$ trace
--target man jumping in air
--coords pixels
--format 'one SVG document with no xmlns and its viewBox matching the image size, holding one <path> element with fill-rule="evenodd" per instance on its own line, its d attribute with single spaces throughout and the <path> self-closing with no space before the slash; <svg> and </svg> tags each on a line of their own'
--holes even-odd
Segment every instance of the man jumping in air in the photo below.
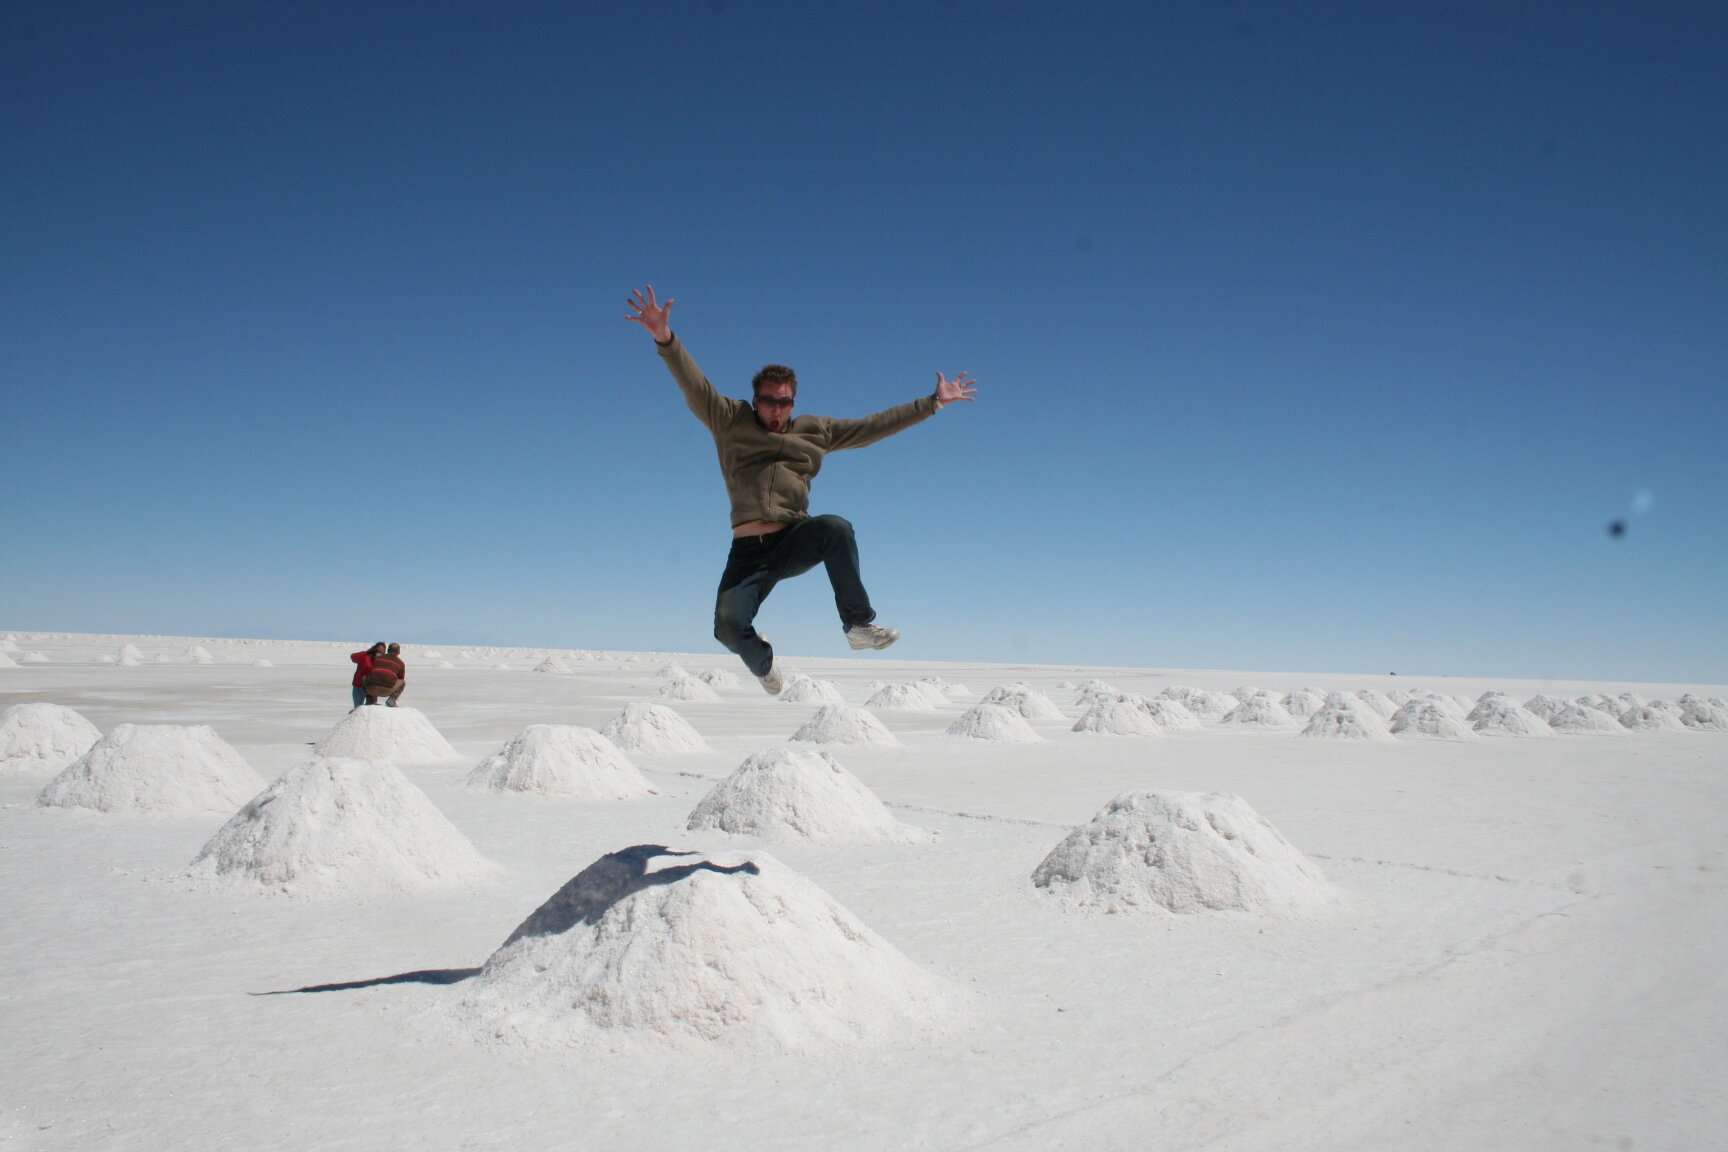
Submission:
<svg viewBox="0 0 1728 1152">
<path fill-rule="evenodd" d="M 875 614 L 861 580 L 853 525 L 837 515 L 809 516 L 809 487 L 828 452 L 868 445 L 922 421 L 951 402 L 973 400 L 976 385 L 964 372 L 951 381 L 938 372 L 934 394 L 858 420 L 792 414 L 798 381 L 790 368 L 768 364 L 753 377 L 753 403 L 720 396 L 668 326 L 673 299 L 658 304 L 652 285 L 644 291 L 632 291 L 629 319 L 647 328 L 693 413 L 711 430 L 731 502 L 732 544 L 717 594 L 714 635 L 740 657 L 769 693 L 777 696 L 785 685 L 768 642 L 752 626 L 761 604 L 779 581 L 803 574 L 820 562 L 826 566 L 843 628 L 852 649 L 884 649 L 899 639 L 898 631 L 873 624 Z"/>
</svg>

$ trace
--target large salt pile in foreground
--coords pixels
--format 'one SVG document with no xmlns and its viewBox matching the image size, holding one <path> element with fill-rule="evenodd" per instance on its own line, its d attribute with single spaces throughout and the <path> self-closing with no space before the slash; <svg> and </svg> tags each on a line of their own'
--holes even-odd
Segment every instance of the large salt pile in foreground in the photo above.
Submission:
<svg viewBox="0 0 1728 1152">
<path fill-rule="evenodd" d="M 1307 724 L 1300 733 L 1302 737 L 1350 740 L 1390 740 L 1392 736 L 1382 718 L 1366 703 L 1345 693 L 1334 693 L 1324 698 L 1321 708 L 1311 714 Z"/>
<path fill-rule="evenodd" d="M 814 885 L 763 852 L 691 859 L 658 845 L 640 845 L 606 855 L 579 874 L 521 924 L 468 984 L 456 1012 L 483 1042 L 505 1041 L 559 1047 L 631 1039 L 659 1042 L 714 1043 L 780 1051 L 854 1042 L 891 1034 L 927 1017 L 935 1004 L 935 985 L 927 974 Z"/>
<path fill-rule="evenodd" d="M 327 757 L 361 759 L 387 759 L 398 765 L 445 763 L 462 758 L 419 709 L 404 706 L 393 708 L 381 705 L 355 707 L 314 746 L 314 753 Z"/>
<path fill-rule="evenodd" d="M 630 751 L 654 753 L 680 753 L 709 751 L 708 746 L 692 726 L 670 707 L 642 702 L 628 704 L 602 728 L 601 733 L 620 748 Z"/>
<path fill-rule="evenodd" d="M 865 747 L 898 747 L 900 742 L 869 710 L 841 704 L 826 704 L 792 735 L 791 741 L 818 743 L 834 743 Z"/>
<path fill-rule="evenodd" d="M 89 808 L 107 812 L 160 815 L 230 814 L 264 788 L 264 782 L 210 726 L 146 725 L 121 724 L 47 784 L 37 801 L 44 806 Z"/>
<path fill-rule="evenodd" d="M 26 703 L 10 706 L 0 718 L 0 773 L 40 774 L 59 771 L 86 753 L 101 737 L 100 731 L 82 715 L 69 707 L 48 703 Z"/>
<path fill-rule="evenodd" d="M 191 864 L 190 874 L 300 895 L 373 895 L 468 883 L 492 876 L 496 870 L 390 761 L 317 757 L 287 772 L 244 806 L 205 845 Z"/>
<path fill-rule="evenodd" d="M 563 795 L 589 799 L 627 799 L 659 793 L 611 740 L 591 729 L 577 725 L 530 725 L 508 741 L 500 751 L 486 758 L 463 780 L 466 786 L 494 790 Z"/>
<path fill-rule="evenodd" d="M 1334 910 L 1344 903 L 1320 870 L 1238 796 L 1217 794 L 1133 792 L 1117 797 L 1089 823 L 1074 830 L 1033 872 L 1032 883 L 1077 904 L 1109 912 L 1160 908 L 1177 913 L 1234 911 L 1283 916 L 1314 915 Z"/>
<path fill-rule="evenodd" d="M 735 834 L 753 836 L 769 842 L 874 843 L 929 841 L 932 833 L 898 822 L 867 787 L 826 752 L 779 748 L 751 754 L 733 773 L 714 787 L 692 810 L 686 826 L 691 831 L 715 829 Z"/>
<path fill-rule="evenodd" d="M 946 735 L 974 739 L 1013 742 L 1042 742 L 1044 738 L 1038 735 L 1023 716 L 1005 705 L 980 701 L 957 719 L 946 731 Z"/>
</svg>

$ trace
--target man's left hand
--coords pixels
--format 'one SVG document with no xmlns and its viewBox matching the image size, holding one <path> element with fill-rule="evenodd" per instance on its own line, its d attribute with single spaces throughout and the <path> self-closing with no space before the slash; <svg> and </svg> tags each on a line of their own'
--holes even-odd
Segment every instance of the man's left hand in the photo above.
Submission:
<svg viewBox="0 0 1728 1152">
<path fill-rule="evenodd" d="M 975 399 L 976 383 L 965 373 L 958 374 L 953 380 L 947 379 L 942 373 L 937 372 L 938 381 L 935 396 L 938 410 L 950 403 L 958 400 L 971 401 Z"/>
</svg>

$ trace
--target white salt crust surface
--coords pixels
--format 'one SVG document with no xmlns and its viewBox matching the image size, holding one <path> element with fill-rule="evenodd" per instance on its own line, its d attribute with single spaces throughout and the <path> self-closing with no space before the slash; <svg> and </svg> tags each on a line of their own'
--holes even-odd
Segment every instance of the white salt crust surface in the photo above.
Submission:
<svg viewBox="0 0 1728 1152">
<path fill-rule="evenodd" d="M 489 648 L 413 689 L 462 760 L 403 771 L 502 874 L 497 883 L 365 898 L 277 899 L 191 886 L 178 878 L 224 814 L 133 821 L 33 804 L 43 780 L 0 775 L 0 962 L 8 976 L 0 1023 L 8 1071 L 0 1134 L 21 1149 L 216 1150 L 702 1147 L 706 1149 L 1069 1148 L 1215 1147 L 1256 1152 L 1493 1148 L 1562 1152 L 1602 1146 L 1696 1152 L 1728 1125 L 1721 1037 L 1728 1033 L 1728 895 L 1723 892 L 1728 734 L 1676 727 L 1606 738 L 1332 741 L 1216 724 L 1154 740 L 1092 738 L 1049 724 L 1035 745 L 944 737 L 956 714 L 881 713 L 902 747 L 835 751 L 896 817 L 942 831 L 933 844 L 776 845 L 772 852 L 939 983 L 969 992 L 959 1011 L 859 1044 L 733 1057 L 729 1042 L 646 1043 L 621 1056 L 612 1043 L 556 1048 L 480 1042 L 451 1023 L 471 980 L 446 986 L 390 977 L 471 973 L 556 888 L 601 854 L 648 841 L 719 852 L 738 840 L 682 830 L 693 804 L 751 753 L 784 742 L 788 708 L 750 684 L 722 704 L 687 705 L 712 752 L 630 755 L 663 794 L 616 802 L 508 796 L 462 787 L 469 769 L 531 723 L 601 726 L 625 704 L 653 693 L 662 664 L 737 672 L 726 653 L 593 653 L 566 676 L 528 676 L 548 651 Z M 356 638 L 344 644 L 18 633 L 19 647 L 50 659 L 0 676 L 1 703 L 48 702 L 74 708 L 105 732 L 123 723 L 211 724 L 266 778 L 289 771 L 346 711 Z M 1099 914 L 1032 888 L 1032 869 L 1112 797 L 1135 790 L 1239 794 L 1346 893 L 1351 908 L 1337 916 Z M 1476 698 L 1491 688 L 1515 697 L 1724 697 L 1724 685 L 1445 679 L 1299 672 L 935 664 L 885 659 L 888 654 L 797 661 L 861 702 L 874 681 L 1026 682 L 1066 704 L 1089 677 L 1150 698 L 1177 684 L 1222 694 L 1237 686 Z M 126 669 L 94 662 L 128 642 L 177 662 Z M 180 655 L 196 643 L 218 662 L 195 666 Z"/>
</svg>

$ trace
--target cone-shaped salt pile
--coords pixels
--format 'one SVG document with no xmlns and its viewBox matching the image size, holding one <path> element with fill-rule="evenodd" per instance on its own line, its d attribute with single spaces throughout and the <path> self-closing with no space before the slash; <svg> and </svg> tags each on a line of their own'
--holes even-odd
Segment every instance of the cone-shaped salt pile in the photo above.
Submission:
<svg viewBox="0 0 1728 1152">
<path fill-rule="evenodd" d="M 947 704 L 947 700 L 929 685 L 921 683 L 889 683 L 874 692 L 866 701 L 865 707 L 891 710 L 921 712 L 935 712 Z"/>
<path fill-rule="evenodd" d="M 1533 714 L 1550 723 L 1568 706 L 1568 702 L 1551 695 L 1539 694 L 1524 703 L 1524 707 Z"/>
<path fill-rule="evenodd" d="M 1343 903 L 1320 870 L 1238 796 L 1217 794 L 1133 792 L 1117 797 L 1088 824 L 1076 829 L 1044 859 L 1032 875 L 1034 884 L 1082 905 L 1110 912 L 1161 908 L 1173 912 L 1238 911 L 1291 917 L 1326 912 Z"/>
<path fill-rule="evenodd" d="M 122 646 L 115 655 L 117 664 L 121 666 L 133 667 L 140 666 L 142 662 L 142 655 L 141 650 L 129 643 Z"/>
<path fill-rule="evenodd" d="M 1034 731 L 1026 719 L 1016 711 L 1004 705 L 980 701 L 955 721 L 945 732 L 950 736 L 986 740 L 1016 742 L 1042 742 L 1043 738 Z"/>
<path fill-rule="evenodd" d="M 1226 693 L 1206 690 L 1194 690 L 1182 697 L 1168 697 L 1176 700 L 1196 716 L 1202 718 L 1221 718 L 1238 707 L 1242 701 Z"/>
<path fill-rule="evenodd" d="M 1173 699 L 1158 698 L 1146 699 L 1142 698 L 1136 701 L 1138 707 L 1142 707 L 1160 727 L 1167 731 L 1180 731 L 1199 730 L 1205 727 L 1200 719 L 1183 704 Z"/>
<path fill-rule="evenodd" d="M 1013 684 L 996 687 L 985 695 L 984 702 L 1006 706 L 1029 721 L 1065 721 L 1066 717 L 1046 695 L 1024 684 Z"/>
<path fill-rule="evenodd" d="M 1159 736 L 1164 732 L 1148 711 L 1123 699 L 1102 700 L 1095 704 L 1077 721 L 1072 730 L 1078 733 L 1141 736 Z"/>
<path fill-rule="evenodd" d="M 1300 720 L 1308 719 L 1323 709 L 1327 702 L 1326 696 L 1309 690 L 1300 690 L 1287 694 L 1279 702 L 1293 718 Z"/>
<path fill-rule="evenodd" d="M 735 834 L 753 836 L 769 842 L 876 843 L 929 841 L 932 833 L 898 822 L 866 786 L 824 751 L 779 748 L 752 754 L 733 773 L 714 787 L 693 809 L 686 824 L 689 830 L 716 829 Z"/>
<path fill-rule="evenodd" d="M 1464 718 L 1473 725 L 1485 718 L 1511 707 L 1521 707 L 1514 698 L 1504 692 L 1491 690 L 1479 696 Z"/>
<path fill-rule="evenodd" d="M 1699 697 L 1689 694 L 1682 697 L 1680 702 L 1682 709 L 1681 721 L 1686 727 L 1698 730 L 1728 730 L 1728 705 L 1719 700 Z"/>
<path fill-rule="evenodd" d="M 1252 695 L 1222 717 L 1220 724 L 1235 726 L 1275 728 L 1295 728 L 1296 722 L 1275 696 L 1267 692 L 1259 692 Z"/>
<path fill-rule="evenodd" d="M 610 739 L 585 726 L 530 725 L 506 743 L 500 751 L 484 759 L 463 781 L 467 787 L 571 796 L 599 800 L 635 798 L 659 793 Z"/>
<path fill-rule="evenodd" d="M 675 663 L 668 663 L 657 669 L 657 675 L 669 679 L 677 680 L 688 677 L 690 673 L 683 667 Z"/>
<path fill-rule="evenodd" d="M 44 806 L 89 808 L 107 812 L 161 815 L 194 815 L 208 813 L 231 814 L 264 787 L 264 782 L 210 726 L 145 725 L 121 724 L 50 781 L 37 799 Z"/>
<path fill-rule="evenodd" d="M 463 758 L 420 711 L 409 707 L 392 708 L 379 705 L 354 708 L 317 743 L 313 751 L 320 756 L 359 759 L 387 759 L 398 765 L 445 763 Z"/>
<path fill-rule="evenodd" d="M 1116 700 L 1123 694 L 1117 688 L 1099 679 L 1088 679 L 1075 686 L 1073 704 L 1077 708 L 1089 710 L 1103 699 Z"/>
<path fill-rule="evenodd" d="M 932 687 L 942 697 L 951 702 L 962 702 L 968 699 L 972 694 L 964 684 L 947 682 L 938 677 L 927 677 L 919 679 L 919 683 Z"/>
<path fill-rule="evenodd" d="M 5 653 L 0 653 L 0 668 L 18 668 L 21 664 L 9 655 Z M 33 662 L 28 659 L 28 656 L 33 654 L 26 654 L 25 658 L 25 662 Z"/>
<path fill-rule="evenodd" d="M 1653 705 L 1645 705 L 1638 707 L 1629 707 L 1620 716 L 1620 721 L 1627 729 L 1635 731 L 1685 731 L 1685 726 L 1682 721 L 1668 712 Z"/>
<path fill-rule="evenodd" d="M 12 655 L 18 654 L 21 650 L 15 641 L 11 636 L 0 638 L 0 653 Z"/>
<path fill-rule="evenodd" d="M 603 727 L 602 734 L 619 747 L 628 751 L 655 753 L 677 753 L 710 751 L 708 747 L 693 727 L 671 708 L 642 702 L 635 702 L 626 706 Z"/>
<path fill-rule="evenodd" d="M 1474 731 L 1486 736 L 1553 737 L 1556 733 L 1546 722 L 1508 697 L 1478 704 L 1470 715 L 1478 717 L 1473 723 Z"/>
<path fill-rule="evenodd" d="M 791 676 L 778 698 L 784 701 L 798 703 L 844 704 L 844 698 L 837 684 L 831 681 L 819 680 L 800 674 Z"/>
<path fill-rule="evenodd" d="M 1565 705 L 1549 719 L 1549 724 L 1555 731 L 1571 734 L 1603 734 L 1626 735 L 1628 731 L 1615 716 L 1601 710 L 1573 703 Z"/>
<path fill-rule="evenodd" d="M 1455 706 L 1434 700 L 1416 698 L 1407 701 L 1397 709 L 1388 728 L 1393 735 L 1406 738 L 1463 739 L 1476 739 L 1477 734 L 1470 725 L 1457 715 Z"/>
<path fill-rule="evenodd" d="M 1365 689 L 1355 692 L 1356 697 L 1384 720 L 1389 720 L 1396 711 L 1398 706 L 1386 696 L 1374 689 Z"/>
<path fill-rule="evenodd" d="M 821 707 L 790 739 L 799 742 L 845 744 L 862 747 L 897 747 L 900 743 L 885 726 L 868 710 L 841 704 L 828 704 Z"/>
<path fill-rule="evenodd" d="M 710 669 L 695 673 L 695 677 L 717 689 L 731 689 L 741 687 L 740 682 L 737 676 L 729 671 L 717 669 Z"/>
<path fill-rule="evenodd" d="M 690 676 L 685 676 L 670 680 L 656 691 L 655 698 L 666 700 L 693 702 L 719 702 L 721 698 L 713 688 L 703 681 Z"/>
<path fill-rule="evenodd" d="M 1322 707 L 1311 715 L 1300 735 L 1304 737 L 1347 740 L 1384 740 L 1392 739 L 1385 722 L 1365 703 L 1345 693 L 1334 693 L 1327 697 Z"/>
<path fill-rule="evenodd" d="M 10 706 L 0 718 L 0 773 L 37 774 L 57 772 L 89 751 L 101 737 L 100 731 L 84 717 L 71 708 L 49 703 L 26 703 Z"/>
<path fill-rule="evenodd" d="M 32 664 L 49 663 L 49 660 L 45 653 L 33 650 L 24 652 L 19 658 L 18 664 Z"/>
<path fill-rule="evenodd" d="M 184 654 L 192 663 L 201 664 L 212 664 L 216 662 L 210 652 L 201 646 L 194 645 L 186 649 Z"/>
<path fill-rule="evenodd" d="M 466 883 L 490 877 L 496 870 L 390 761 L 317 757 L 287 772 L 240 809 L 205 845 L 189 867 L 193 876 L 217 877 L 296 895 L 373 895 Z"/>
<path fill-rule="evenodd" d="M 555 656 L 549 656 L 532 670 L 536 672 L 550 674 L 567 674 L 572 670 L 559 658 Z"/>
<path fill-rule="evenodd" d="M 927 1016 L 936 995 L 933 980 L 825 893 L 765 853 L 691 860 L 657 845 L 640 845 L 604 856 L 573 879 L 522 924 L 470 983 L 457 1011 L 483 1039 L 562 1047 L 601 1039 L 610 1029 L 654 1041 L 724 1042 L 746 1047 L 786 1050 L 874 1038 Z"/>
</svg>

